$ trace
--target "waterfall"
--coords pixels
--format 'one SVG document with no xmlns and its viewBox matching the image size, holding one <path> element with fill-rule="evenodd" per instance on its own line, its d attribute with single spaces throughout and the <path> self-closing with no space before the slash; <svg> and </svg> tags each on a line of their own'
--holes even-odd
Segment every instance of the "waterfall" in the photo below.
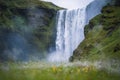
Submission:
<svg viewBox="0 0 120 80">
<path fill-rule="evenodd" d="M 59 62 L 68 61 L 70 56 L 71 56 L 73 52 L 77 47 L 79 44 L 84 38 L 84 28 L 86 21 L 85 23 L 86 19 L 85 21 L 86 17 L 86 8 L 81 8 L 83 9 L 67 10 L 62 10 L 58 11 L 57 15 L 57 19 L 56 20 L 58 21 L 56 25 L 57 29 L 56 45 L 56 51 L 54 53 L 50 54 L 50 58 L 49 56 L 50 61 L 54 62 L 55 61 Z"/>
<path fill-rule="evenodd" d="M 98 14 L 100 14 L 100 12 L 103 6 L 107 3 L 106 0 L 96 0 L 94 1 L 88 5 L 87 4 L 84 8 L 71 10 L 62 10 L 58 11 L 56 19 L 56 26 L 57 30 L 56 37 L 56 51 L 55 51 L 48 56 L 48 60 L 52 62 L 65 62 L 69 61 L 69 57 L 73 55 L 72 54 L 73 52 L 84 39 L 84 27 L 89 21 L 89 20 Z M 100 5 L 97 5 L 98 3 Z M 97 6 L 95 7 L 96 4 Z M 103 3 L 100 3 L 101 2 Z"/>
</svg>

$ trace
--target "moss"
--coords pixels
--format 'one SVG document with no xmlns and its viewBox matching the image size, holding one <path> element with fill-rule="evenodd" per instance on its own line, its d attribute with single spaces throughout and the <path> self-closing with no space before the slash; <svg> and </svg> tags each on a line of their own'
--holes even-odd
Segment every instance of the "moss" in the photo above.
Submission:
<svg viewBox="0 0 120 80">
<path fill-rule="evenodd" d="M 37 46 L 38 44 L 38 48 L 41 49 L 43 50 L 41 51 L 47 51 L 44 49 L 48 49 L 50 46 L 50 44 L 54 44 L 53 36 L 55 33 L 54 29 L 56 28 L 54 28 L 55 22 L 55 17 L 51 18 L 53 19 L 48 18 L 49 23 L 48 24 L 50 25 L 46 26 L 40 26 L 33 30 L 32 33 L 33 34 L 35 38 L 34 41 Z"/>
<path fill-rule="evenodd" d="M 102 11 L 104 14 L 102 14 L 102 23 L 104 26 L 105 24 L 104 29 L 108 30 L 109 29 L 114 29 L 120 22 L 120 14 L 119 16 L 120 12 L 120 8 L 118 7 L 113 6 L 109 7 L 105 6 L 107 7 L 104 7 Z M 110 12 L 111 9 L 112 12 Z"/>
<path fill-rule="evenodd" d="M 84 31 L 85 35 L 89 32 L 89 31 L 93 29 L 95 25 L 97 25 L 101 24 L 101 17 L 102 15 L 101 14 L 95 17 L 91 20 L 90 20 L 89 24 L 85 26 L 85 33 Z"/>
<path fill-rule="evenodd" d="M 11 44 L 14 42 L 6 40 L 9 38 L 10 34 L 16 34 L 22 36 L 22 38 L 24 38 L 29 46 L 27 46 L 25 50 L 29 52 L 27 52 L 23 53 L 25 52 L 24 51 L 20 53 L 20 57 L 24 54 L 24 55 L 33 56 L 37 54 L 38 55 L 43 55 L 48 52 L 51 45 L 52 44 L 54 44 L 53 40 L 54 42 L 53 35 L 55 34 L 54 27 L 55 21 L 54 17 L 56 16 L 57 9 L 58 10 L 62 8 L 58 7 L 51 3 L 47 2 L 45 2 L 37 0 L 0 0 L 0 43 L 1 41 L 0 46 L 0 60 L 4 61 L 4 59 L 2 59 L 6 56 L 10 54 L 8 52 L 4 57 L 4 52 L 6 49 L 12 52 L 12 46 L 9 44 Z M 14 44 L 19 47 L 19 43 L 18 44 Z M 12 40 L 15 40 L 13 37 Z M 39 13 L 37 12 L 40 12 L 40 16 Z M 15 54 L 11 55 L 14 56 L 14 55 Z M 4 58 L 6 59 L 8 57 Z M 5 42 L 8 41 L 7 43 Z M 39 15 L 39 17 L 37 16 Z M 30 52 L 29 50 L 30 48 Z M 33 21 L 34 20 L 36 21 Z M 20 48 L 21 50 L 21 47 Z M 26 59 L 26 56 L 25 57 Z"/>
<path fill-rule="evenodd" d="M 0 0 L 0 26 L 3 26 L 1 27 L 5 26 L 5 27 L 10 29 L 14 27 L 13 26 L 14 21 L 13 23 L 12 19 L 14 16 L 15 15 L 19 15 L 23 14 L 23 15 L 25 14 L 21 12 L 24 10 L 27 11 L 27 9 L 32 8 L 42 8 L 56 11 L 60 9 L 63 9 L 49 2 L 45 2 L 38 0 Z M 45 19 L 47 19 L 46 17 Z"/>
<path fill-rule="evenodd" d="M 93 61 L 98 60 L 106 60 L 111 59 L 109 60 L 113 59 L 113 60 L 115 59 L 120 60 L 120 48 L 119 50 L 120 44 L 120 21 L 119 23 L 120 19 L 120 7 L 116 6 L 112 6 L 108 5 L 110 6 L 105 6 L 102 11 L 102 14 L 99 15 L 92 19 L 89 24 L 85 27 L 85 34 L 86 38 L 85 39 L 74 52 L 73 56 L 72 57 L 73 61 L 76 60 L 89 60 Z"/>
</svg>

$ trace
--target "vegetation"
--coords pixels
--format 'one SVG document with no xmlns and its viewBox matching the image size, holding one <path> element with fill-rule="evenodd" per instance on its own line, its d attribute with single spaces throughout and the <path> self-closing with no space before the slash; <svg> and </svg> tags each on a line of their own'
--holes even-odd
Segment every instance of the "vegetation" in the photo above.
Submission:
<svg viewBox="0 0 120 80">
<path fill-rule="evenodd" d="M 88 66 L 82 66 L 78 65 L 70 66 L 65 67 L 64 65 L 59 66 L 53 65 L 54 66 L 48 65 L 42 66 L 41 62 L 37 64 L 33 63 L 28 64 L 10 63 L 14 61 L 16 61 L 13 57 L 17 58 L 13 52 L 12 54 L 13 58 L 8 52 L 6 55 L 4 51 L 10 51 L 12 52 L 12 49 L 17 48 L 17 53 L 19 49 L 24 47 L 24 42 L 19 43 L 20 44 L 22 43 L 22 46 L 17 45 L 19 44 L 15 40 L 18 39 L 18 41 L 21 41 L 21 38 L 25 40 L 29 45 L 29 47 L 25 48 L 21 51 L 25 51 L 25 53 L 20 53 L 19 55 L 23 57 L 22 59 L 23 61 L 26 56 L 28 52 L 29 53 L 27 57 L 35 56 L 44 55 L 45 51 L 53 44 L 54 27 L 55 19 L 56 11 L 62 8 L 60 8 L 52 4 L 53 3 L 44 2 L 37 0 L 0 0 L 0 80 L 118 80 L 120 79 L 120 75 L 118 73 L 114 73 L 103 68 L 99 69 L 92 65 Z M 119 69 L 120 53 L 120 17 L 120 13 L 119 0 L 117 0 L 116 5 L 118 6 L 111 6 L 109 5 L 104 7 L 101 14 L 97 16 L 93 19 L 90 22 L 85 28 L 85 32 L 86 38 L 81 44 L 74 52 L 74 54 L 71 58 L 71 61 L 80 60 L 87 60 L 94 61 L 98 60 L 104 61 L 108 60 L 112 63 L 117 63 L 112 65 L 113 68 Z M 39 24 L 34 26 L 31 26 L 29 20 L 31 17 L 36 19 L 35 14 L 31 13 L 37 10 L 41 10 L 42 13 L 46 14 L 46 15 L 39 17 L 38 22 L 44 25 Z M 14 40 L 14 36 L 11 41 L 10 37 L 11 39 L 11 34 L 15 34 L 15 38 Z M 2 62 L 8 60 L 10 62 L 7 63 L 2 64 Z M 26 49 L 30 49 L 31 50 L 27 52 L 26 51 Z M 37 54 L 34 51 L 34 47 L 36 52 L 38 50 Z M 15 46 L 11 46 L 12 42 Z M 17 59 L 20 61 L 18 55 Z M 7 40 L 10 40 L 8 44 Z M 42 18 L 43 22 L 41 20 Z M 19 35 L 20 37 L 17 36 Z"/>
<path fill-rule="evenodd" d="M 62 8 L 56 6 L 53 4 L 49 2 L 45 2 L 38 0 L 1 0 L 0 3 L 0 23 L 1 27 L 2 25 L 9 28 L 13 27 L 13 23 L 15 23 L 10 19 L 12 19 L 14 15 L 20 15 L 23 11 L 21 10 L 26 10 L 30 8 L 42 8 L 54 10 L 58 10 Z M 24 16 L 24 13 L 23 14 Z"/>
<path fill-rule="evenodd" d="M 44 55 L 49 51 L 49 47 L 54 46 L 54 37 L 55 31 L 54 32 L 55 26 L 54 28 L 55 22 L 55 18 L 57 10 L 61 9 L 61 8 L 49 2 L 45 2 L 38 0 L 0 0 L 0 54 L 0 61 L 3 60 L 3 61 L 7 60 L 14 61 L 13 56 L 15 56 L 13 49 L 16 48 L 17 51 L 21 50 L 22 52 L 22 53 L 20 52 L 20 55 L 29 55 L 26 57 L 30 57 L 35 55 L 38 56 Z M 13 40 L 11 41 L 10 42 L 10 37 L 13 36 L 15 37 L 11 39 Z M 3 52 L 8 51 L 7 54 Z M 17 37 L 20 36 L 19 39 L 19 41 Z M 21 44 L 23 45 L 21 48 Z M 27 42 L 22 42 L 25 41 Z M 10 45 L 12 44 L 13 46 Z M 13 35 L 11 35 L 12 33 Z M 8 40 L 9 38 L 9 42 Z M 17 42 L 16 40 L 17 38 Z M 53 45 L 51 45 L 52 43 Z M 11 56 L 13 57 L 10 57 Z"/>
<path fill-rule="evenodd" d="M 0 79 L 3 80 L 119 80 L 120 78 L 119 74 L 115 73 L 113 74 L 101 69 L 102 70 L 99 70 L 93 66 L 92 65 L 90 66 L 77 66 L 71 67 L 69 66 L 65 67 L 61 65 L 62 66 L 57 66 L 53 65 L 52 67 L 47 67 L 47 69 L 44 65 L 44 68 L 28 68 L 32 66 L 37 66 L 36 64 L 32 64 L 32 65 L 26 68 L 24 67 L 28 65 L 29 64 L 25 64 L 23 68 L 22 66 L 24 65 L 17 65 L 15 64 L 10 67 L 9 65 L 8 69 L 6 65 L 6 67 L 3 67 L 3 69 L 0 69 Z M 39 65 L 40 67 L 40 64 Z"/>
<path fill-rule="evenodd" d="M 120 12 L 120 7 L 118 6 L 114 6 L 109 5 L 105 6 L 102 10 L 102 14 L 99 15 L 94 18 L 90 21 L 89 26 L 88 24 L 85 28 L 85 34 L 86 38 L 85 39 L 74 52 L 74 54 L 71 58 L 71 61 L 76 60 L 92 60 L 90 61 L 100 60 L 104 61 L 107 60 L 112 61 L 110 60 L 120 61 L 120 14 L 119 16 Z"/>
</svg>

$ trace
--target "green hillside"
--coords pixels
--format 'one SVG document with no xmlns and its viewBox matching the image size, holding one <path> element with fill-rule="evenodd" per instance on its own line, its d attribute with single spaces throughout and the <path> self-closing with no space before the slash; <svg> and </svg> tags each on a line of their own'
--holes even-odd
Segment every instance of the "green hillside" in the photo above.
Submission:
<svg viewBox="0 0 120 80">
<path fill-rule="evenodd" d="M 79 60 L 88 60 L 92 61 L 103 60 L 101 61 L 110 60 L 120 60 L 120 6 L 114 6 L 109 5 L 105 6 L 102 10 L 102 14 L 99 15 L 92 19 L 89 23 L 85 28 L 85 39 L 74 52 L 73 56 L 69 59 L 72 61 Z"/>
</svg>

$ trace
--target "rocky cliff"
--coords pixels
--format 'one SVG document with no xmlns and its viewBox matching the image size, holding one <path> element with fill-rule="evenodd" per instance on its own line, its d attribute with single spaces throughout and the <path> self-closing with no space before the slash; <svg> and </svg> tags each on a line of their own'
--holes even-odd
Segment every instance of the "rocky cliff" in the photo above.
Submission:
<svg viewBox="0 0 120 80">
<path fill-rule="evenodd" d="M 120 7 L 119 2 L 120 4 L 119 0 L 114 0 L 115 2 L 115 4 L 113 5 L 108 4 L 107 6 L 103 7 L 102 11 L 100 12 L 103 12 L 99 15 L 95 17 L 91 20 L 90 21 L 88 25 L 86 25 L 85 30 L 85 38 L 84 40 L 78 47 L 74 52 L 72 58 L 71 56 L 70 61 L 83 60 L 95 61 L 98 60 L 120 60 L 120 14 L 119 16 L 120 12 Z"/>
<path fill-rule="evenodd" d="M 51 3 L 39 1 L 40 0 L 0 0 L 0 61 L 15 61 L 30 60 L 28 59 L 35 60 L 39 59 L 44 56 L 45 56 L 45 53 L 50 50 L 48 49 L 53 46 L 54 46 L 54 33 L 55 33 L 54 29 L 55 29 L 54 25 L 55 21 L 54 21 L 56 14 L 57 10 L 61 9 L 60 8 Z"/>
</svg>

